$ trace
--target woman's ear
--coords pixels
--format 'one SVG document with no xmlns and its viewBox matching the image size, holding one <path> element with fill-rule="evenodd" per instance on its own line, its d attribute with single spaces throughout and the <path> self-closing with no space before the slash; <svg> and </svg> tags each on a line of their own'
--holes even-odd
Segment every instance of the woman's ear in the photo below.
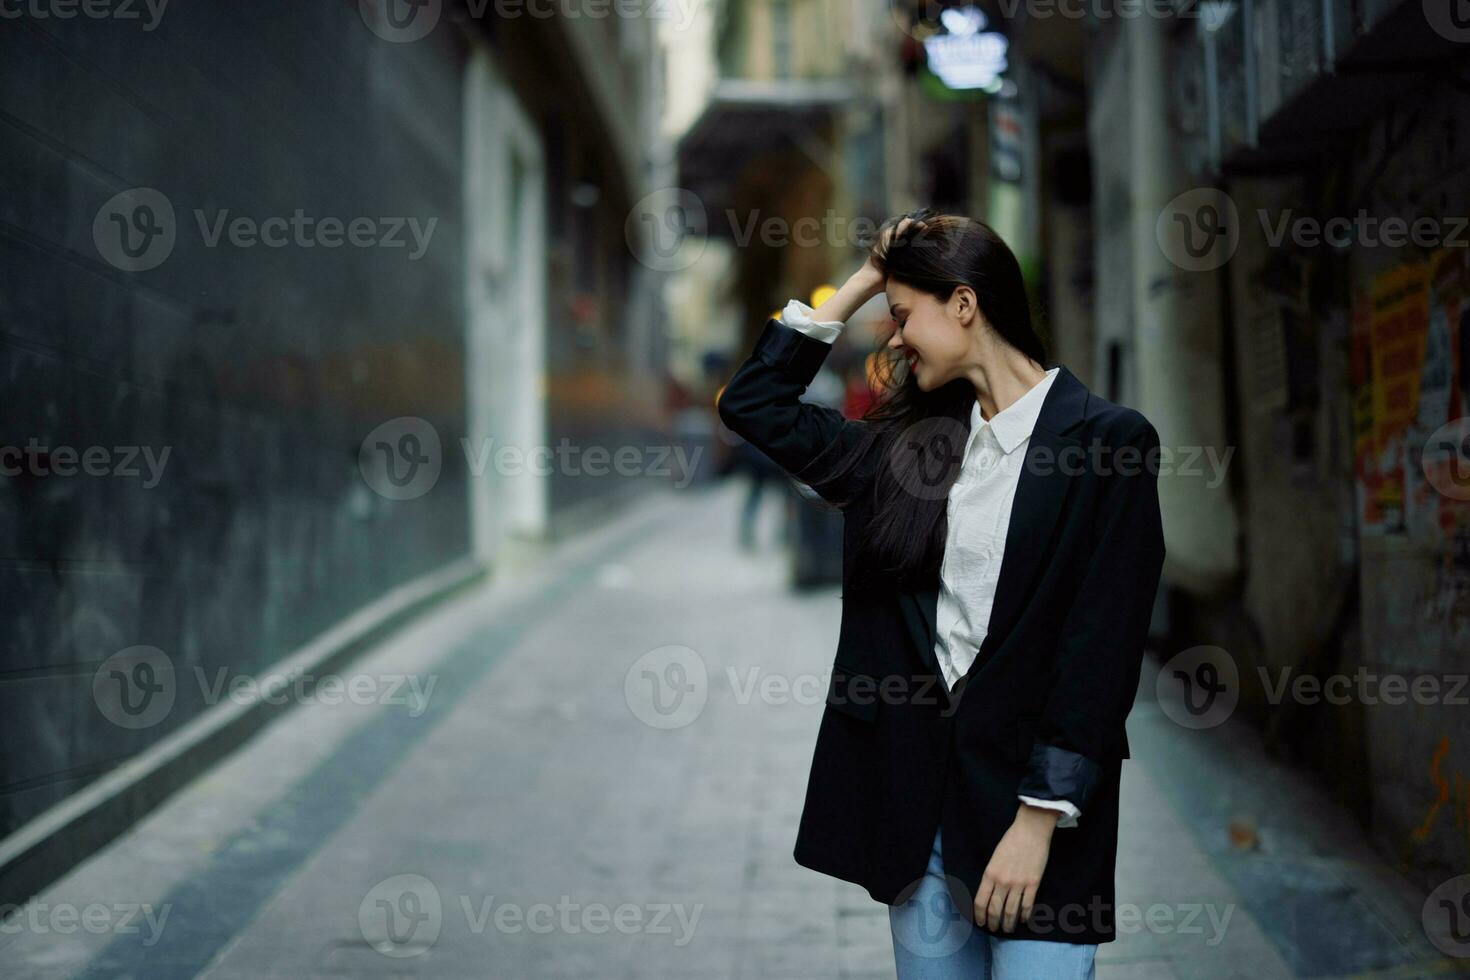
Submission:
<svg viewBox="0 0 1470 980">
<path fill-rule="evenodd" d="M 976 319 L 978 312 L 978 301 L 975 293 L 972 288 L 966 285 L 960 285 L 955 288 L 950 300 L 951 309 L 955 317 L 961 325 L 967 327 Z"/>
</svg>

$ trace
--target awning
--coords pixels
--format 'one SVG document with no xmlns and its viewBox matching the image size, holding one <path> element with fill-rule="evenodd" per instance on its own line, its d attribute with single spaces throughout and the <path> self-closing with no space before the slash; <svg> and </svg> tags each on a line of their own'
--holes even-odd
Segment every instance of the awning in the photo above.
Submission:
<svg viewBox="0 0 1470 980">
<path fill-rule="evenodd" d="M 697 195 L 712 214 L 733 208 L 732 193 L 742 173 L 754 158 L 785 148 L 799 155 L 803 165 L 818 165 L 822 161 L 810 158 L 814 137 L 841 109 L 857 99 L 857 89 L 846 81 L 804 80 L 760 81 L 726 80 L 717 83 L 702 114 L 678 143 L 679 186 Z M 726 222 L 710 220 L 711 234 L 729 228 Z"/>
</svg>

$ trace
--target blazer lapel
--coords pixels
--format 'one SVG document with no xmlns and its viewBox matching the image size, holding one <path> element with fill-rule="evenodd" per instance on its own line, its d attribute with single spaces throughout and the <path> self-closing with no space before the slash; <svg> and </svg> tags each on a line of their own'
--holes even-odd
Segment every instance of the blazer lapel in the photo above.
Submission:
<svg viewBox="0 0 1470 980">
<path fill-rule="evenodd" d="M 1025 458 L 1015 493 L 998 582 L 986 637 L 966 679 L 984 664 L 995 644 L 1003 640 L 1017 621 L 1044 561 L 1049 558 L 1052 537 L 1073 480 L 1059 462 L 1062 450 L 1082 444 L 1069 434 L 1083 419 L 1088 390 L 1065 366 L 1061 367 L 1046 397 L 1025 452 Z"/>
</svg>

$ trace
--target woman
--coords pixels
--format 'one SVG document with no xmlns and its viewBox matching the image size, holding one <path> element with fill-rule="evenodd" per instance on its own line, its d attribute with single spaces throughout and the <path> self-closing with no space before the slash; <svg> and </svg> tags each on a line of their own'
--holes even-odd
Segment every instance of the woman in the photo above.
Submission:
<svg viewBox="0 0 1470 980">
<path fill-rule="evenodd" d="M 1157 492 L 1158 436 L 1144 416 L 1094 395 L 1063 366 L 1050 367 L 1032 321 L 1019 263 L 992 229 L 966 218 L 919 211 L 885 223 L 863 267 L 816 310 L 795 301 L 770 322 L 719 398 L 723 422 L 844 512 L 843 603 L 840 633 L 794 853 L 801 865 L 856 883 L 888 905 L 899 977 L 981 977 L 1012 980 L 1091 978 L 1096 945 L 1112 939 L 1120 761 L 1129 755 L 1124 723 L 1133 701 L 1164 549 Z M 860 421 L 799 400 L 844 323 L 860 306 L 884 291 L 896 326 L 882 352 L 888 361 L 883 397 Z"/>
</svg>

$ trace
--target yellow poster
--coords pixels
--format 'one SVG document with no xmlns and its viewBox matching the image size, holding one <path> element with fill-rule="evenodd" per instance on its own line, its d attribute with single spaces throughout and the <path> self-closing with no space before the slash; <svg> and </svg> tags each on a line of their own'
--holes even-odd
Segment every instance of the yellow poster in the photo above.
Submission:
<svg viewBox="0 0 1470 980">
<path fill-rule="evenodd" d="M 1415 420 L 1419 401 L 1419 384 L 1429 321 L 1429 286 L 1431 269 L 1427 262 L 1397 266 L 1375 277 L 1371 293 L 1370 347 L 1375 449 L 1380 452 Z"/>
</svg>

